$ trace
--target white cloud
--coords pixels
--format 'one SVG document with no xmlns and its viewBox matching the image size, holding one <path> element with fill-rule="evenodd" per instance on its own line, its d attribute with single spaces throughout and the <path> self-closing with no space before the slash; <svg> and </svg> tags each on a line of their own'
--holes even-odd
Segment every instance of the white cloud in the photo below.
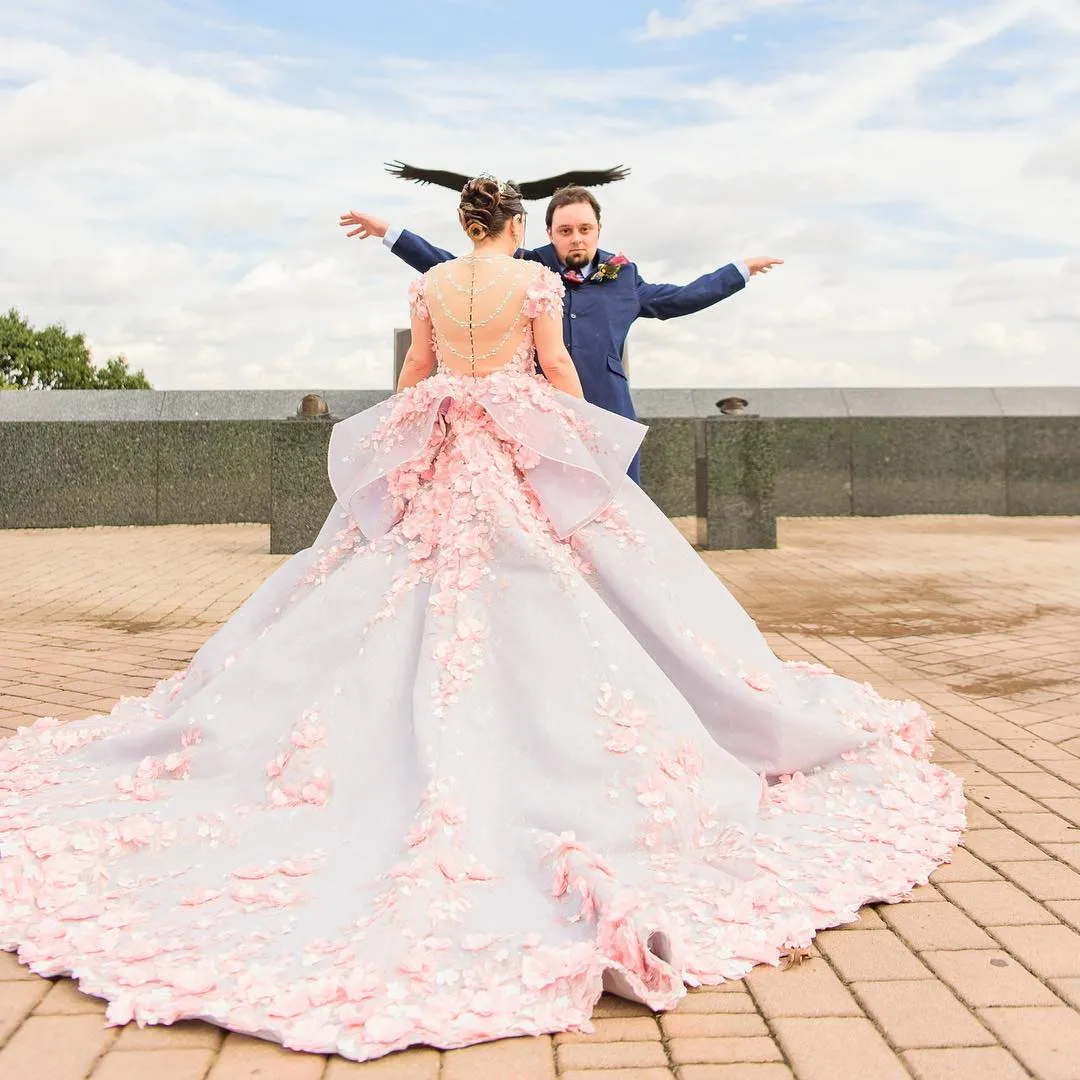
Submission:
<svg viewBox="0 0 1080 1080">
<path fill-rule="evenodd" d="M 1046 345 L 1041 334 L 1035 330 L 1014 330 L 997 321 L 988 321 L 977 324 L 972 330 L 971 339 L 974 344 L 989 351 L 1008 355 L 1028 357 L 1041 355 L 1046 352 Z"/>
<path fill-rule="evenodd" d="M 691 0 L 683 5 L 684 10 L 681 15 L 674 17 L 665 16 L 657 10 L 651 11 L 647 17 L 645 26 L 639 36 L 643 39 L 665 39 L 689 37 L 714 29 L 719 26 L 738 22 L 749 12 L 755 9 L 784 7 L 806 2 L 803 0 Z"/>
<path fill-rule="evenodd" d="M 1026 163 L 1023 175 L 1033 179 L 1039 179 L 1049 177 L 1059 177 L 1072 182 L 1080 181 L 1080 126 L 1070 131 L 1063 131 L 1034 151 Z"/>
<path fill-rule="evenodd" d="M 274 81 L 275 73 L 272 65 L 235 53 L 213 53 L 196 51 L 186 54 L 184 58 L 189 65 L 212 75 L 216 74 L 229 84 L 253 87 L 264 90 L 269 88 Z"/>
<path fill-rule="evenodd" d="M 909 339 L 909 354 L 914 363 L 928 363 L 941 356 L 941 347 L 934 342 L 924 337 L 916 336 Z"/>
<path fill-rule="evenodd" d="M 1073 118 L 1080 75 L 1070 63 L 1080 32 L 1057 8 L 1045 7 L 1060 48 L 1002 51 L 1018 79 L 989 81 L 944 104 L 925 97 L 927 81 L 1030 17 L 1020 2 L 990 5 L 924 28 L 893 48 L 855 49 L 746 86 L 730 79 L 690 81 L 678 67 L 591 68 L 569 81 L 561 71 L 516 67 L 495 93 L 467 67 L 401 55 L 368 62 L 359 76 L 336 83 L 316 58 L 241 51 L 246 38 L 260 51 L 283 44 L 267 36 L 235 35 L 228 50 L 145 54 L 126 38 L 98 33 L 90 46 L 38 19 L 19 26 L 0 18 L 0 115 L 0 310 L 14 303 L 38 324 L 59 319 L 86 331 L 99 357 L 121 350 L 160 387 L 387 386 L 393 328 L 405 322 L 404 288 L 413 274 L 376 243 L 344 240 L 335 221 L 349 205 L 381 213 L 452 249 L 461 247 L 451 192 L 405 185 L 386 176 L 380 163 L 398 157 L 418 164 L 531 178 L 580 164 L 632 166 L 632 178 L 601 190 L 606 246 L 626 251 L 649 280 L 686 281 L 732 257 L 777 253 L 788 263 L 710 311 L 661 324 L 642 319 L 630 341 L 635 385 L 751 384 L 1075 383 L 1080 262 L 1059 253 L 1080 248 L 1079 130 Z M 719 6 L 697 3 L 673 21 L 716 18 Z M 533 206 L 529 237 L 542 242 L 542 206 Z M 290 76 L 300 69 L 306 105 L 290 92 Z"/>
</svg>

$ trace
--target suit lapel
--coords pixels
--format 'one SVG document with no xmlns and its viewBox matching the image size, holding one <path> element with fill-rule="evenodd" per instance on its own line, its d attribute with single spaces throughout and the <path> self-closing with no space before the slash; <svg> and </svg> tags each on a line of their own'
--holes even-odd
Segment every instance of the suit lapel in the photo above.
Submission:
<svg viewBox="0 0 1080 1080">
<path fill-rule="evenodd" d="M 549 269 L 556 273 L 560 273 L 560 264 L 558 258 L 552 245 L 548 244 L 535 249 L 533 253 L 537 260 Z"/>
</svg>

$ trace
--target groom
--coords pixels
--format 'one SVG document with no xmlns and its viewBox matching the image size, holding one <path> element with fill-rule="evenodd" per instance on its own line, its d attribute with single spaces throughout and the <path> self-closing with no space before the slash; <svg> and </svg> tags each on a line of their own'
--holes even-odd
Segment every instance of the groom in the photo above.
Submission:
<svg viewBox="0 0 1080 1080">
<path fill-rule="evenodd" d="M 766 272 L 784 260 L 760 256 L 738 264 L 728 264 L 684 286 L 644 283 L 635 265 L 624 257 L 599 249 L 601 205 L 585 187 L 573 186 L 556 191 L 545 212 L 549 245 L 519 252 L 521 257 L 539 262 L 562 276 L 567 287 L 564 302 L 564 340 L 577 369 L 586 401 L 632 419 L 637 419 L 621 359 L 626 339 L 633 322 L 640 317 L 665 319 L 690 314 L 710 306 L 741 290 L 752 275 Z M 393 253 L 421 273 L 439 263 L 456 257 L 407 230 L 392 229 L 386 221 L 352 210 L 340 217 L 342 227 L 354 226 L 347 236 L 380 236 Z M 640 485 L 640 452 L 627 472 Z"/>
</svg>

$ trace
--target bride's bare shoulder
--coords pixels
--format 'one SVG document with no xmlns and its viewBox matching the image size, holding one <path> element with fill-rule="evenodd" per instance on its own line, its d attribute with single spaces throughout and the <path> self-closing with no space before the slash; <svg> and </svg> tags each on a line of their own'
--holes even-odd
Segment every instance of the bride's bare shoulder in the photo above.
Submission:
<svg viewBox="0 0 1080 1080">
<path fill-rule="evenodd" d="M 526 283 L 561 281 L 560 277 L 543 264 L 537 261 L 520 259 L 518 263 L 518 275 L 521 280 Z"/>
</svg>

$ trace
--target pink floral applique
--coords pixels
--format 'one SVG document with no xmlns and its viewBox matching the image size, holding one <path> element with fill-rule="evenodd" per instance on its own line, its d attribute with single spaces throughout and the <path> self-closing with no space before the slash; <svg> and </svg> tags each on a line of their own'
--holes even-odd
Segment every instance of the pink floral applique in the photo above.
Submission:
<svg viewBox="0 0 1080 1080">
<path fill-rule="evenodd" d="M 185 748 L 189 748 L 201 744 L 204 737 L 203 732 L 200 728 L 192 726 L 186 729 L 181 736 L 181 745 Z"/>
<path fill-rule="evenodd" d="M 309 709 L 304 711 L 299 721 L 292 731 L 289 740 L 292 746 L 300 750 L 313 750 L 324 746 L 326 735 L 325 729 L 319 721 L 319 713 L 317 709 Z"/>
<path fill-rule="evenodd" d="M 697 748 L 686 740 L 678 740 L 655 722 L 655 717 L 628 692 L 617 694 L 611 684 L 603 684 L 594 714 L 600 724 L 598 731 L 606 749 L 627 761 L 621 779 L 611 791 L 617 800 L 620 790 L 629 793 L 640 808 L 638 841 L 644 851 L 658 851 L 664 843 L 674 843 L 676 849 L 681 848 L 680 829 L 691 823 L 697 823 L 691 832 L 698 844 L 707 842 L 711 809 L 701 800 L 702 757 Z"/>
<path fill-rule="evenodd" d="M 225 890 L 221 889 L 203 889 L 193 893 L 189 894 L 180 900 L 181 906 L 194 907 L 199 907 L 213 902 L 225 895 Z"/>
<path fill-rule="evenodd" d="M 248 913 L 260 910 L 294 907 L 310 899 L 310 895 L 304 891 L 296 889 L 281 881 L 275 881 L 267 885 L 258 884 L 248 881 L 242 881 L 232 886 L 229 891 L 229 897 Z"/>
<path fill-rule="evenodd" d="M 463 617 L 454 625 L 452 633 L 438 642 L 434 648 L 433 657 L 438 669 L 437 681 L 432 691 L 436 715 L 444 715 L 448 707 L 457 701 L 461 693 L 483 664 L 489 633 L 487 625 L 476 617 Z"/>
<path fill-rule="evenodd" d="M 740 665 L 739 674 L 744 684 L 750 689 L 759 693 L 776 695 L 776 685 L 771 676 L 759 669 L 743 669 Z"/>
<path fill-rule="evenodd" d="M 470 889 L 497 881 L 498 875 L 464 848 L 467 824 L 464 809 L 452 797 L 453 786 L 448 780 L 440 779 L 429 784 L 413 824 L 406 837 L 404 857 L 385 874 L 389 886 L 375 901 L 375 910 L 401 923 L 411 915 L 413 926 L 427 927 L 430 935 L 442 927 L 455 924 L 471 906 Z M 430 953 L 439 939 L 427 937 L 415 955 L 418 966 L 410 974 L 429 973 Z M 448 939 L 442 939 L 446 948 L 452 943 Z"/>
<path fill-rule="evenodd" d="M 327 805 L 333 789 L 332 777 L 326 768 L 315 763 L 313 752 L 325 746 L 325 729 L 319 721 L 320 713 L 316 707 L 305 709 L 295 723 L 285 746 L 265 765 L 264 770 L 270 781 L 267 786 L 268 806 L 274 808 L 285 808 L 306 805 L 321 807 Z"/>
<path fill-rule="evenodd" d="M 531 283 L 526 287 L 523 313 L 527 319 L 535 319 L 546 316 L 561 322 L 563 315 L 563 298 L 565 294 L 565 287 L 560 277 L 543 266 Z"/>
<path fill-rule="evenodd" d="M 806 661 L 785 661 L 783 666 L 797 675 L 801 675 L 815 677 L 820 677 L 829 676 L 834 674 L 833 669 L 819 663 Z"/>
<path fill-rule="evenodd" d="M 421 276 L 411 282 L 408 291 L 408 296 L 410 311 L 412 315 L 421 320 L 430 321 L 431 318 L 425 295 L 425 278 Z"/>
<path fill-rule="evenodd" d="M 711 642 L 703 638 L 694 631 L 687 627 L 683 627 L 681 631 L 683 638 L 700 650 L 706 658 L 715 663 L 720 661 L 720 653 L 716 646 Z"/>
<path fill-rule="evenodd" d="M 627 547 L 643 548 L 646 542 L 643 533 L 633 525 L 632 521 L 624 506 L 617 500 L 611 503 L 603 510 L 597 516 L 594 520 L 601 528 L 615 535 L 618 546 L 622 548 Z"/>
<path fill-rule="evenodd" d="M 322 585 L 332 571 L 365 546 L 366 542 L 357 524 L 350 519 L 346 525 L 333 536 L 329 546 L 316 552 L 317 557 L 308 570 L 301 583 L 308 587 Z M 295 592 L 290 599 L 295 600 L 300 594 Z"/>
</svg>

